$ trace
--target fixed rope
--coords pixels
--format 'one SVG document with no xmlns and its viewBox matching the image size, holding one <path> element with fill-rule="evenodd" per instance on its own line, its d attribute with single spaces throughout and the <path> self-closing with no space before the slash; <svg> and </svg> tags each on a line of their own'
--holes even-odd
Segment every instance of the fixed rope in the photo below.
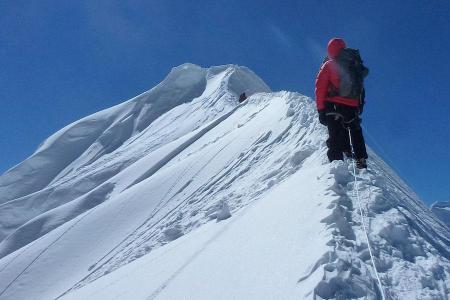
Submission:
<svg viewBox="0 0 450 300">
<path fill-rule="evenodd" d="M 359 211 L 361 218 L 362 225 L 370 256 L 375 275 L 378 283 L 382 298 L 383 300 L 387 299 L 385 297 L 383 286 L 380 279 L 377 269 L 375 265 L 374 257 L 372 251 L 368 234 L 365 224 L 365 218 L 363 210 L 359 193 L 358 185 L 359 181 L 357 180 L 355 163 L 355 159 L 354 159 L 352 161 L 353 168 L 354 184 L 355 184 L 356 196 L 358 204 Z M 354 158 L 356 157 L 355 155 L 351 133 L 350 126 L 347 126 L 347 127 L 352 154 Z"/>
</svg>

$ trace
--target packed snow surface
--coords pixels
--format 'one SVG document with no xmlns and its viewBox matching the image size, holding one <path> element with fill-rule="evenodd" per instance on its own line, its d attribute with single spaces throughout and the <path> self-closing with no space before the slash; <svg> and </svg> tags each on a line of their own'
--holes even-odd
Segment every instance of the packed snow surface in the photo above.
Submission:
<svg viewBox="0 0 450 300">
<path fill-rule="evenodd" d="M 391 169 L 370 150 L 369 170 L 353 174 L 352 161 L 328 163 L 326 157 L 326 129 L 318 121 L 314 103 L 307 97 L 291 92 L 271 92 L 265 83 L 248 68 L 232 65 L 204 68 L 185 63 L 175 69 L 155 88 L 119 105 L 87 117 L 65 127 L 44 141 L 32 156 L 0 176 L 0 299 L 380 299 L 383 291 L 387 299 L 450 299 L 450 231 Z M 363 227 L 367 229 L 375 264 L 382 286 L 377 283 Z M 242 91 L 251 96 L 241 105 L 237 100 Z M 359 212 L 357 189 L 365 217 L 364 225 Z"/>
</svg>

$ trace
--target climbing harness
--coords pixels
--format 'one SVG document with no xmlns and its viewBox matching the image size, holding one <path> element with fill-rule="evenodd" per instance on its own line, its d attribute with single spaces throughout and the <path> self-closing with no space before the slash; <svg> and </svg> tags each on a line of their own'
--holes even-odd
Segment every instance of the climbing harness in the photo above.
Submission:
<svg viewBox="0 0 450 300">
<path fill-rule="evenodd" d="M 337 120 L 341 119 L 341 123 L 344 128 L 347 129 L 350 125 L 352 123 L 356 120 L 356 117 L 353 118 L 347 121 L 346 122 L 344 116 L 340 113 L 333 111 L 335 112 L 330 112 L 326 113 L 326 116 L 334 116 L 335 120 Z"/>
<path fill-rule="evenodd" d="M 373 269 L 378 283 L 382 298 L 383 300 L 387 299 L 385 297 L 383 286 L 380 279 L 375 263 L 370 243 L 367 230 L 365 224 L 365 218 L 363 210 L 359 193 L 358 184 L 359 183 L 357 179 L 356 172 L 355 160 L 352 160 L 353 171 L 354 181 L 354 187 L 356 191 L 356 196 L 358 204 L 359 212 L 361 217 L 361 221 L 365 237 L 367 243 Z M 348 132 L 351 149 L 353 157 L 355 157 L 355 154 L 352 140 L 350 126 L 347 126 L 346 128 Z"/>
</svg>

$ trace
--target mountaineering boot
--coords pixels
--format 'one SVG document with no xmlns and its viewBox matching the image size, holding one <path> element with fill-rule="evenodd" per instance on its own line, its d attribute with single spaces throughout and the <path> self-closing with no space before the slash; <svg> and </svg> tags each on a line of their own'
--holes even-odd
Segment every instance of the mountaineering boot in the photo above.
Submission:
<svg viewBox="0 0 450 300">
<path fill-rule="evenodd" d="M 359 158 L 361 159 L 357 159 L 356 162 L 356 167 L 359 169 L 366 169 L 367 167 L 367 163 L 365 158 Z"/>
</svg>

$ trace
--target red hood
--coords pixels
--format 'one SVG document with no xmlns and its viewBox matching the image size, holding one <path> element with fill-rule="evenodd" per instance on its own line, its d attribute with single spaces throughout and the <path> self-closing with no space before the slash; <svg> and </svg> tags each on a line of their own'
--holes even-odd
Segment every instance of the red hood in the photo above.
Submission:
<svg viewBox="0 0 450 300">
<path fill-rule="evenodd" d="M 340 50 L 346 48 L 346 45 L 344 40 L 340 38 L 334 38 L 330 40 L 328 44 L 327 50 L 329 58 L 336 58 L 339 54 Z"/>
</svg>

